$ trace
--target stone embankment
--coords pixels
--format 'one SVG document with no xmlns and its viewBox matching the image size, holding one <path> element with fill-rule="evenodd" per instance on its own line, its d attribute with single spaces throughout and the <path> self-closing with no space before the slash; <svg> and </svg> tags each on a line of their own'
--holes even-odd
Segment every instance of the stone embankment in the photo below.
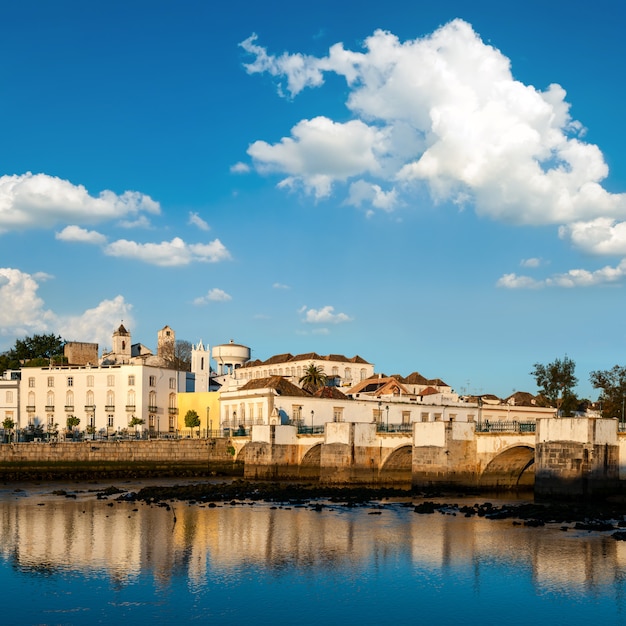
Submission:
<svg viewBox="0 0 626 626">
<path fill-rule="evenodd" d="M 0 480 L 88 479 L 102 477 L 190 476 L 239 475 L 243 474 L 243 467 L 234 460 L 234 452 L 226 439 L 195 439 L 173 440 L 158 439 L 145 441 L 96 441 L 4 444 L 0 446 Z"/>
</svg>

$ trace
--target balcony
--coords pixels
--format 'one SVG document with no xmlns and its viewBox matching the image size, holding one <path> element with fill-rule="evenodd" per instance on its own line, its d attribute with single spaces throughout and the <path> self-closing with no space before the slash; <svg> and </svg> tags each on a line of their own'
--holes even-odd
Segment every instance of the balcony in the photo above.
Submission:
<svg viewBox="0 0 626 626">
<path fill-rule="evenodd" d="M 53 405 L 46 405 L 45 407 L 45 411 L 48 412 L 54 412 L 55 408 L 55 406 Z"/>
<path fill-rule="evenodd" d="M 115 405 L 105 405 L 105 412 L 114 412 L 115 410 Z"/>
<path fill-rule="evenodd" d="M 26 407 L 26 411 L 29 413 L 34 413 L 36 409 L 34 405 L 27 405 Z"/>
<path fill-rule="evenodd" d="M 74 411 L 74 405 L 65 405 L 65 411 L 73 413 Z"/>
<path fill-rule="evenodd" d="M 94 413 L 96 408 L 96 406 L 94 405 L 85 405 L 84 408 L 85 412 L 92 413 Z"/>
<path fill-rule="evenodd" d="M 151 413 L 157 413 L 158 409 L 159 408 L 155 405 L 151 405 L 148 407 L 148 411 Z"/>
<path fill-rule="evenodd" d="M 126 412 L 132 413 L 136 412 L 136 405 L 132 404 L 134 405 L 126 405 L 125 408 Z"/>
<path fill-rule="evenodd" d="M 168 410 L 169 415 L 178 415 L 179 410 L 175 407 L 169 407 Z"/>
</svg>

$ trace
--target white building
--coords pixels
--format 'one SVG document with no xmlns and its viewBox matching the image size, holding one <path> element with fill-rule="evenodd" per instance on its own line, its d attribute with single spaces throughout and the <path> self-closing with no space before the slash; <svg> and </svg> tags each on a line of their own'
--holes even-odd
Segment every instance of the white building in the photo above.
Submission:
<svg viewBox="0 0 626 626">
<path fill-rule="evenodd" d="M 8 370 L 0 375 L 0 427 L 6 419 L 13 421 L 19 428 L 19 382 L 20 372 L 18 371 Z"/>
<path fill-rule="evenodd" d="M 320 369 L 326 376 L 328 380 L 327 384 L 336 387 L 349 387 L 372 376 L 374 372 L 374 365 L 363 359 L 358 355 L 350 358 L 337 354 L 333 354 L 324 356 L 313 352 L 294 356 L 288 353 L 273 356 L 264 361 L 247 361 L 236 370 L 236 376 L 241 381 L 246 382 L 256 379 L 274 376 L 281 376 L 297 386 L 301 377 L 305 375 L 307 369 L 312 365 Z"/>
<path fill-rule="evenodd" d="M 186 373 L 142 364 L 121 365 L 36 367 L 23 369 L 20 390 L 21 399 L 20 422 L 22 426 L 31 425 L 42 426 L 47 430 L 65 429 L 68 417 L 76 417 L 80 420 L 79 429 L 93 429 L 97 433 L 109 435 L 127 428 L 133 417 L 144 420 L 144 429 L 157 432 L 175 432 L 177 425 L 177 392 L 184 389 Z"/>
<path fill-rule="evenodd" d="M 177 428 L 177 395 L 179 391 L 188 391 L 190 373 L 163 366 L 174 355 L 175 333 L 166 325 L 158 334 L 158 351 L 157 356 L 140 344 L 131 344 L 131 333 L 120 324 L 113 334 L 111 351 L 104 353 L 98 364 L 87 364 L 22 368 L 19 386 L 19 423 L 22 428 L 30 425 L 43 427 L 47 432 L 64 431 L 69 417 L 79 418 L 79 429 L 109 435 L 128 428 L 133 417 L 144 421 L 143 428 L 153 432 L 175 432 Z M 90 351 L 86 343 L 76 354 L 87 355 Z"/>
</svg>

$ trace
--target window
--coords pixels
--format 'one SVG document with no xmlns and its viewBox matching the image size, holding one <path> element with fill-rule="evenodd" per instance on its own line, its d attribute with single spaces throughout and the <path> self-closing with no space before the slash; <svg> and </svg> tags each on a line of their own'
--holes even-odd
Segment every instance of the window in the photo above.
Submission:
<svg viewBox="0 0 626 626">
<path fill-rule="evenodd" d="M 47 406 L 52 407 L 54 407 L 54 393 L 50 391 L 50 392 L 47 393 Z"/>
<path fill-rule="evenodd" d="M 94 385 L 94 376 L 92 375 L 88 375 L 86 378 L 86 386 L 89 387 L 93 387 Z"/>
<path fill-rule="evenodd" d="M 170 377 L 169 380 L 169 388 L 172 389 L 176 389 L 176 380 L 174 377 Z"/>
<path fill-rule="evenodd" d="M 129 375 L 128 378 L 128 386 L 134 386 L 135 384 L 135 376 L 133 375 Z"/>
<path fill-rule="evenodd" d="M 68 387 L 72 387 L 73 385 L 73 378 L 72 376 L 68 376 L 67 379 L 67 385 Z"/>
<path fill-rule="evenodd" d="M 343 420 L 343 408 L 339 407 L 334 407 L 333 410 L 333 421 L 336 422 L 342 422 Z"/>
<path fill-rule="evenodd" d="M 107 425 L 109 428 L 113 428 L 114 426 L 114 416 L 112 415 L 108 415 L 107 418 Z"/>
<path fill-rule="evenodd" d="M 74 395 L 72 391 L 68 391 L 66 394 L 66 404 L 65 402 L 66 408 L 67 408 L 71 407 L 73 410 L 74 404 Z"/>
<path fill-rule="evenodd" d="M 294 421 L 298 422 L 302 421 L 302 406 L 298 405 L 293 405 L 292 408 L 292 416 Z"/>
<path fill-rule="evenodd" d="M 373 412 L 373 421 L 376 423 L 382 423 L 383 410 L 382 409 L 374 409 Z"/>
<path fill-rule="evenodd" d="M 6 394 L 6 403 L 9 404 L 13 402 L 13 391 L 7 391 Z"/>
<path fill-rule="evenodd" d="M 29 377 L 28 380 L 28 386 L 32 388 L 36 387 L 35 386 L 35 378 L 33 377 Z"/>
<path fill-rule="evenodd" d="M 149 378 L 149 386 L 153 387 L 156 386 L 156 376 L 152 375 Z"/>
<path fill-rule="evenodd" d="M 89 390 L 86 395 L 86 405 L 90 407 L 94 407 L 94 395 L 93 391 Z"/>
<path fill-rule="evenodd" d="M 424 422 L 428 422 L 429 420 L 429 414 L 426 412 L 422 412 L 421 415 L 421 421 Z"/>
<path fill-rule="evenodd" d="M 51 376 L 47 378 L 47 386 L 50 387 L 54 387 L 54 377 L 51 377 Z"/>
<path fill-rule="evenodd" d="M 107 375 L 107 386 L 112 387 L 110 386 L 115 386 L 115 375 Z"/>
<path fill-rule="evenodd" d="M 440 413 L 435 413 L 434 416 L 434 420 L 437 421 L 441 421 L 442 419 L 442 414 Z"/>
<path fill-rule="evenodd" d="M 345 372 L 344 377 L 346 381 L 351 381 L 352 379 L 351 369 L 349 368 L 345 368 Z"/>
<path fill-rule="evenodd" d="M 115 395 L 113 391 L 109 390 L 106 395 L 106 403 L 107 407 L 114 407 L 115 403 Z M 107 409 L 112 411 L 112 408 Z"/>
</svg>

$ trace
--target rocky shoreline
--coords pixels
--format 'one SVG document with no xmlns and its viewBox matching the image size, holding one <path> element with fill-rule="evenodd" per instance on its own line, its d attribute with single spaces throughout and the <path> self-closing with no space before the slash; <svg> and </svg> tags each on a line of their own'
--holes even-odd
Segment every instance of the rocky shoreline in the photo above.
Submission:
<svg viewBox="0 0 626 626">
<path fill-rule="evenodd" d="M 112 486 L 105 489 L 92 489 L 98 499 L 111 499 L 128 502 L 141 502 L 149 505 L 168 506 L 175 501 L 211 507 L 222 506 L 252 505 L 261 502 L 283 507 L 292 506 L 305 507 L 315 511 L 322 511 L 326 506 L 369 507 L 372 513 L 380 512 L 392 502 L 407 508 L 412 508 L 414 513 L 422 515 L 439 514 L 500 520 L 510 519 L 514 525 L 524 527 L 558 526 L 562 531 L 574 530 L 610 532 L 616 540 L 626 540 L 626 503 L 622 500 L 611 502 L 539 503 L 535 502 L 509 503 L 498 506 L 488 501 L 471 505 L 456 503 L 450 494 L 433 493 L 390 487 L 337 487 L 308 484 L 261 482 L 252 482 L 244 480 L 235 480 L 228 482 L 206 482 L 158 486 L 146 486 L 135 492 Z M 458 497 L 467 500 L 469 494 L 459 494 Z"/>
</svg>

